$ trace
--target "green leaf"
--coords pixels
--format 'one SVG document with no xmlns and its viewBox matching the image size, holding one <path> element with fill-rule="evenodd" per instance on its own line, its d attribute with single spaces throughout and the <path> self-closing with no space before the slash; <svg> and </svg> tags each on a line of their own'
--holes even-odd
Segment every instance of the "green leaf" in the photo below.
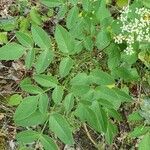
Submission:
<svg viewBox="0 0 150 150">
<path fill-rule="evenodd" d="M 100 105 L 99 107 L 99 103 L 97 101 L 93 101 L 92 106 L 90 108 L 92 109 L 96 116 L 97 120 L 98 121 L 94 123 L 97 123 L 99 130 L 100 131 L 104 132 L 105 134 L 107 130 L 108 120 L 107 122 L 108 118 L 105 111 L 104 110 Z"/>
<path fill-rule="evenodd" d="M 97 100 L 102 99 L 106 100 L 105 99 L 110 102 L 113 106 L 114 109 L 118 109 L 120 107 L 121 103 L 121 101 L 117 94 L 113 91 L 113 89 L 108 88 L 104 86 L 100 87 L 97 87 L 94 94 L 94 98 Z"/>
<path fill-rule="evenodd" d="M 57 104 L 61 102 L 63 97 L 64 92 L 62 87 L 60 86 L 56 86 L 52 93 L 52 98 L 55 104 Z"/>
<path fill-rule="evenodd" d="M 31 115 L 26 118 L 22 120 L 14 120 L 16 125 L 24 127 L 36 126 L 40 124 L 43 124 L 47 119 L 48 114 L 47 116 L 47 114 L 43 114 L 38 111 L 35 111 L 35 112 L 31 114 Z"/>
<path fill-rule="evenodd" d="M 75 6 L 71 8 L 68 13 L 66 21 L 67 28 L 70 29 L 74 26 L 77 21 L 79 13 L 79 10 L 77 6 Z"/>
<path fill-rule="evenodd" d="M 136 111 L 134 112 L 128 116 L 128 121 L 129 121 L 132 122 L 130 121 L 136 122 L 134 121 L 139 121 L 143 120 L 142 116 L 140 115 L 138 111 Z"/>
<path fill-rule="evenodd" d="M 25 61 L 25 66 L 28 68 L 26 69 L 30 69 L 32 66 L 34 62 L 35 58 L 35 49 L 29 49 L 29 50 L 26 56 Z"/>
<path fill-rule="evenodd" d="M 106 52 L 108 56 L 108 66 L 110 70 L 116 70 L 114 69 L 120 65 L 120 59 L 121 55 L 120 57 L 120 51 L 118 46 L 114 44 L 111 44 L 106 50 Z M 115 52 L 114 50 L 115 48 Z"/>
<path fill-rule="evenodd" d="M 27 144 L 31 143 L 37 140 L 38 140 L 39 136 L 39 133 L 35 131 L 31 130 L 27 130 L 25 131 L 19 132 L 16 136 L 17 140 L 20 142 Z"/>
<path fill-rule="evenodd" d="M 63 6 L 59 7 L 59 12 L 57 14 L 57 19 L 59 20 L 64 19 L 68 10 L 69 9 L 67 5 L 61 5 Z"/>
<path fill-rule="evenodd" d="M 150 142 L 150 133 L 146 133 L 148 134 L 144 135 L 143 139 L 140 141 L 138 150 L 149 150 Z"/>
<path fill-rule="evenodd" d="M 70 93 L 67 95 L 66 96 L 64 100 L 64 104 L 63 102 L 66 112 L 69 113 L 70 112 L 74 105 L 74 97 L 72 93 Z"/>
<path fill-rule="evenodd" d="M 0 45 L 2 45 L 8 43 L 8 39 L 7 32 L 0 32 Z"/>
<path fill-rule="evenodd" d="M 17 108 L 14 115 L 14 119 L 17 120 L 22 120 L 28 117 L 32 114 L 37 110 L 38 101 L 38 97 L 36 96 L 29 96 L 23 99 L 23 100 Z"/>
<path fill-rule="evenodd" d="M 60 25 L 57 25 L 56 28 L 55 33 L 55 37 L 59 50 L 64 53 L 70 54 L 74 52 L 74 46 L 75 44 L 73 39 L 69 32 L 64 28 Z"/>
<path fill-rule="evenodd" d="M 105 135 L 106 140 L 108 144 L 112 144 L 113 142 L 114 136 L 116 136 L 117 132 L 118 132 L 117 127 L 116 125 L 111 123 L 110 121 L 108 124 L 108 126 L 107 131 Z"/>
<path fill-rule="evenodd" d="M 77 108 L 75 112 L 75 115 L 80 118 L 81 121 L 83 122 L 87 121 L 88 124 L 94 129 L 98 132 L 100 132 L 99 120 L 96 119 L 98 119 L 96 115 L 93 110 L 84 104 L 80 103 L 79 103 Z"/>
<path fill-rule="evenodd" d="M 106 4 L 104 4 L 105 2 L 104 1 L 101 1 L 101 5 L 96 13 L 97 20 L 99 21 L 101 24 L 104 19 L 108 19 L 111 16 L 111 14 L 108 9 L 106 8 Z M 103 3 L 104 2 L 104 3 Z M 103 4 L 102 3 L 103 3 Z"/>
<path fill-rule="evenodd" d="M 31 29 L 34 42 L 38 45 L 41 49 L 49 51 L 47 50 L 51 49 L 51 40 L 47 33 L 40 27 L 36 26 L 32 26 L 32 28 Z"/>
<path fill-rule="evenodd" d="M 128 4 L 128 0 L 117 0 L 116 4 L 121 8 L 126 7 Z"/>
<path fill-rule="evenodd" d="M 70 83 L 71 81 L 71 85 L 89 85 L 90 82 L 89 81 L 88 75 L 85 73 L 79 73 L 72 79 L 71 79 Z"/>
<path fill-rule="evenodd" d="M 68 75 L 73 65 L 73 60 L 69 57 L 65 57 L 67 58 L 63 58 L 60 63 L 59 68 L 59 73 L 61 77 L 64 77 Z"/>
<path fill-rule="evenodd" d="M 95 83 L 95 84 L 104 85 L 110 85 L 115 84 L 115 82 L 111 75 L 107 74 L 109 73 L 103 72 L 104 71 L 97 69 L 95 69 L 91 71 L 90 76 L 91 81 Z"/>
<path fill-rule="evenodd" d="M 0 24 L 0 29 L 6 31 L 11 31 L 15 29 L 17 24 L 17 20 L 16 19 L 18 18 L 14 17 L 9 17 L 11 18 L 3 19 L 1 17 Z"/>
<path fill-rule="evenodd" d="M 134 81 L 132 80 L 137 81 L 139 78 L 139 76 L 137 71 L 136 68 L 122 67 L 120 67 L 114 70 L 114 76 L 116 76 L 118 78 L 119 77 L 124 80 L 128 82 L 130 81 Z"/>
<path fill-rule="evenodd" d="M 35 85 L 33 85 L 27 81 L 28 79 L 29 78 L 25 78 L 25 79 L 21 81 L 20 85 L 21 89 L 31 94 L 39 94 L 43 92 L 43 90 L 39 87 Z"/>
<path fill-rule="evenodd" d="M 30 15 L 31 19 L 35 24 L 40 25 L 42 24 L 42 20 L 40 15 L 36 7 L 32 7 L 30 11 Z"/>
<path fill-rule="evenodd" d="M 33 78 L 37 83 L 44 87 L 52 87 L 53 88 L 57 86 L 58 82 L 57 78 L 51 75 L 39 74 L 41 75 L 35 75 Z"/>
<path fill-rule="evenodd" d="M 125 92 L 118 88 L 113 88 L 112 90 L 115 92 L 118 97 L 119 100 L 120 98 L 120 101 L 125 102 L 131 102 L 132 100 L 131 96 L 129 95 Z"/>
<path fill-rule="evenodd" d="M 91 37 L 85 37 L 84 39 L 84 43 L 83 43 L 85 48 L 89 51 L 92 51 L 94 46 L 93 41 Z"/>
<path fill-rule="evenodd" d="M 45 94 L 41 94 L 39 98 L 39 111 L 44 114 L 47 113 L 48 106 L 49 100 L 48 95 L 44 93 Z"/>
<path fill-rule="evenodd" d="M 66 143 L 64 144 L 72 145 L 74 142 L 70 126 L 66 120 L 63 116 L 57 113 L 53 113 L 55 114 L 51 114 L 49 120 L 49 126 L 50 130 L 54 132 L 62 142 Z"/>
<path fill-rule="evenodd" d="M 150 127 L 146 126 L 141 126 L 143 125 L 137 127 L 128 135 L 133 138 L 134 137 L 138 137 L 145 134 L 146 133 L 150 130 Z"/>
<path fill-rule="evenodd" d="M 122 121 L 122 117 L 120 113 L 118 113 L 118 111 L 114 109 L 107 109 L 108 114 L 109 116 L 114 118 L 115 119 L 119 121 Z"/>
<path fill-rule="evenodd" d="M 18 31 L 17 33 L 16 31 L 16 35 L 18 42 L 19 40 L 19 43 L 26 47 L 31 48 L 33 47 L 34 43 L 31 37 L 27 34 L 20 31 Z"/>
<path fill-rule="evenodd" d="M 54 56 L 54 53 L 52 51 L 48 50 L 44 50 L 39 56 L 36 63 L 35 62 L 35 66 L 37 74 L 39 74 L 45 71 L 48 67 L 52 61 Z"/>
<path fill-rule="evenodd" d="M 56 144 L 55 142 L 54 144 L 54 142 L 49 136 L 45 135 L 41 135 L 40 137 L 40 141 L 43 146 L 45 150 L 58 150 L 58 148 Z"/>
<path fill-rule="evenodd" d="M 10 106 L 14 106 L 19 105 L 22 100 L 22 96 L 18 94 L 15 94 L 11 96 L 8 102 L 8 103 Z"/>
<path fill-rule="evenodd" d="M 107 47 L 110 43 L 111 40 L 110 35 L 106 30 L 101 30 L 98 34 L 96 38 L 96 45 L 98 48 L 98 49 L 102 50 Z"/>
<path fill-rule="evenodd" d="M 12 43 L 14 42 L 10 43 L 1 47 L 0 50 L 0 60 L 16 60 L 20 58 L 24 53 L 25 48 L 20 45 L 16 43 Z"/>
<path fill-rule="evenodd" d="M 40 0 L 42 4 L 43 4 L 49 7 L 56 7 L 64 3 L 60 0 Z"/>
<path fill-rule="evenodd" d="M 83 96 L 87 94 L 90 90 L 90 86 L 88 85 L 74 85 L 71 87 L 71 91 L 72 91 L 74 95 L 79 96 Z"/>
</svg>

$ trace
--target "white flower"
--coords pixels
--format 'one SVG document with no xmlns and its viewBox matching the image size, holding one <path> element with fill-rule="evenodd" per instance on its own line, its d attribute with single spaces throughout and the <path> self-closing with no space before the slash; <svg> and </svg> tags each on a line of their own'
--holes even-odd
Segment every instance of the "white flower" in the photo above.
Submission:
<svg viewBox="0 0 150 150">
<path fill-rule="evenodd" d="M 120 34 L 114 37 L 115 43 L 121 44 L 125 38 L 124 37 L 122 34 Z"/>
<path fill-rule="evenodd" d="M 133 11 L 131 10 L 130 10 L 129 6 L 127 7 L 125 7 L 120 11 L 121 13 L 120 17 L 118 19 L 121 21 L 122 25 L 120 28 L 121 28 L 121 33 L 118 35 L 117 35 L 114 37 L 115 43 L 119 44 L 123 43 L 123 41 L 127 43 L 127 49 L 126 47 L 125 52 L 128 54 L 132 54 L 134 52 L 133 49 L 132 44 L 136 43 L 135 42 L 135 41 L 142 42 L 150 42 L 150 21 L 149 16 L 150 18 L 150 9 L 144 8 L 145 7 L 140 8 L 136 8 L 135 12 L 133 12 L 137 15 L 135 19 L 131 18 L 129 18 L 129 13 Z"/>
<path fill-rule="evenodd" d="M 132 55 L 134 53 L 132 45 L 130 45 L 123 51 L 125 51 L 127 55 Z"/>
</svg>

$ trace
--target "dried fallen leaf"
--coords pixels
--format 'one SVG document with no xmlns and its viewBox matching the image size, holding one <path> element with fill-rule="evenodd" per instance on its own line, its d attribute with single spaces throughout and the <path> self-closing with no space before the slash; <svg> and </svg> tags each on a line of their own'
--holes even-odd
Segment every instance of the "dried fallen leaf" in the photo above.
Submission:
<svg viewBox="0 0 150 150">
<path fill-rule="evenodd" d="M 4 117 L 4 114 L 2 113 L 0 113 L 0 119 L 1 121 Z"/>
</svg>

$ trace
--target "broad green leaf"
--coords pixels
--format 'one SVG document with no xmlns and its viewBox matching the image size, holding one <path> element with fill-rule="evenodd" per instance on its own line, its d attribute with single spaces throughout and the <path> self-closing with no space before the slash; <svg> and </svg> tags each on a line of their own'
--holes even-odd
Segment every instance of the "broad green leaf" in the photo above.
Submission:
<svg viewBox="0 0 150 150">
<path fill-rule="evenodd" d="M 117 132 L 118 132 L 117 127 L 116 125 L 111 123 L 112 122 L 108 122 L 108 126 L 107 131 L 105 135 L 106 140 L 108 144 L 112 144 L 113 142 L 114 136 L 116 136 Z"/>
<path fill-rule="evenodd" d="M 110 85 L 115 84 L 115 82 L 111 75 L 107 74 L 109 73 L 103 72 L 104 71 L 97 69 L 95 69 L 91 71 L 90 76 L 90 80 L 96 84 L 103 85 Z"/>
<path fill-rule="evenodd" d="M 47 33 L 40 27 L 36 26 L 32 26 L 32 28 L 31 29 L 34 42 L 38 45 L 41 49 L 49 51 L 47 50 L 51 49 L 51 40 Z"/>
<path fill-rule="evenodd" d="M 20 85 L 21 89 L 31 94 L 39 94 L 43 92 L 43 90 L 39 87 L 30 83 L 25 83 L 24 80 L 23 80 Z"/>
<path fill-rule="evenodd" d="M 42 20 L 40 15 L 36 7 L 32 7 L 30 11 L 30 15 L 31 19 L 35 24 L 40 25 L 42 24 Z"/>
<path fill-rule="evenodd" d="M 82 5 L 84 10 L 88 12 L 90 12 L 91 8 L 90 10 L 92 3 L 92 1 L 88 0 L 82 0 Z"/>
<path fill-rule="evenodd" d="M 35 58 L 35 49 L 33 48 L 34 49 L 29 49 L 29 50 L 26 56 L 25 61 L 25 65 L 27 69 L 30 69 L 32 66 L 34 62 Z"/>
<path fill-rule="evenodd" d="M 85 48 L 89 51 L 92 51 L 93 49 L 93 45 L 94 47 L 93 41 L 91 37 L 85 37 L 84 39 L 84 43 L 83 43 Z"/>
<path fill-rule="evenodd" d="M 20 104 L 22 100 L 22 96 L 18 94 L 15 94 L 11 96 L 8 102 L 9 105 L 11 106 L 15 106 Z"/>
<path fill-rule="evenodd" d="M 16 31 L 16 35 L 18 42 L 19 40 L 19 43 L 28 48 L 32 48 L 34 44 L 34 43 L 31 37 L 27 34 L 20 31 L 18 31 L 17 33 Z"/>
<path fill-rule="evenodd" d="M 64 100 L 64 104 L 63 102 L 66 112 L 69 113 L 70 112 L 74 105 L 74 97 L 72 93 L 70 93 L 67 95 L 66 96 Z"/>
<path fill-rule="evenodd" d="M 36 61 L 35 66 L 37 74 L 39 74 L 45 71 L 48 67 L 52 61 L 54 56 L 53 52 L 49 50 L 45 50 L 38 56 L 37 63 Z"/>
<path fill-rule="evenodd" d="M 15 29 L 17 24 L 17 20 L 16 19 L 18 18 L 14 17 L 12 17 L 8 18 L 7 19 L 5 18 L 3 19 L 2 17 L 0 20 L 0 30 L 9 31 L 11 31 Z"/>
<path fill-rule="evenodd" d="M 119 77 L 124 80 L 128 82 L 131 81 L 137 81 L 139 78 L 138 72 L 137 72 L 136 68 L 121 67 L 117 68 L 116 68 L 113 73 L 114 73 L 114 76 L 118 78 Z"/>
<path fill-rule="evenodd" d="M 35 112 L 37 109 L 38 101 L 38 97 L 36 96 L 29 96 L 23 99 L 23 100 L 17 108 L 14 115 L 14 119 L 17 120 L 21 120 L 25 119 Z"/>
<path fill-rule="evenodd" d="M 49 7 L 56 7 L 63 4 L 62 0 L 40 0 L 41 3 Z"/>
<path fill-rule="evenodd" d="M 16 136 L 17 140 L 20 142 L 27 144 L 31 143 L 37 140 L 38 140 L 39 136 L 39 133 L 35 131 L 31 130 L 27 130 L 25 131 L 19 132 Z"/>
<path fill-rule="evenodd" d="M 71 88 L 72 93 L 77 96 L 83 96 L 87 94 L 90 90 L 90 86 L 88 85 L 73 85 Z"/>
<path fill-rule="evenodd" d="M 143 139 L 140 141 L 139 145 L 138 150 L 149 150 L 150 142 L 150 133 L 146 133 L 148 134 L 144 135 Z"/>
<path fill-rule="evenodd" d="M 141 125 L 137 127 L 131 132 L 130 132 L 129 136 L 133 138 L 136 137 L 138 137 L 145 134 L 146 133 L 150 130 L 150 127 L 146 126 L 143 126 Z"/>
<path fill-rule="evenodd" d="M 63 97 L 64 92 L 62 87 L 60 86 L 56 86 L 52 93 L 52 98 L 55 104 L 57 104 L 61 102 Z"/>
<path fill-rule="evenodd" d="M 101 30 L 98 34 L 96 38 L 96 45 L 98 48 L 98 49 L 102 50 L 106 48 L 107 48 L 107 47 L 110 43 L 111 39 L 109 33 L 105 30 Z"/>
<path fill-rule="evenodd" d="M 0 32 L 0 45 L 2 45 L 8 43 L 8 39 L 7 32 Z"/>
<path fill-rule="evenodd" d="M 144 6 L 150 8 L 150 4 L 149 0 L 144 0 L 142 1 Z"/>
<path fill-rule="evenodd" d="M 25 48 L 20 45 L 16 43 L 12 42 L 13 43 L 10 43 L 1 47 L 0 50 L 0 60 L 16 60 L 20 58 L 24 53 Z"/>
<path fill-rule="evenodd" d="M 84 122 L 86 121 L 90 126 L 98 132 L 100 132 L 100 129 L 96 115 L 93 110 L 84 104 L 80 103 L 79 103 L 77 108 L 75 112 L 75 115 L 79 118 L 80 118 L 81 121 Z"/>
<path fill-rule="evenodd" d="M 107 119 L 108 121 L 108 118 L 105 111 L 104 110 L 99 104 L 97 101 L 93 101 L 92 106 L 90 108 L 92 109 L 96 116 L 98 128 L 100 129 L 98 130 L 103 132 L 106 133 L 107 129 L 108 123 Z"/>
<path fill-rule="evenodd" d="M 73 60 L 69 57 L 65 57 L 67 58 L 63 58 L 60 63 L 59 68 L 59 73 L 61 77 L 64 77 L 68 75 L 73 65 Z"/>
<path fill-rule="evenodd" d="M 43 93 L 43 91 L 40 87 L 33 85 L 27 84 L 29 85 L 25 85 L 21 86 L 21 89 L 31 94 L 39 94 Z"/>
<path fill-rule="evenodd" d="M 71 85 L 89 85 L 90 82 L 89 81 L 88 75 L 85 73 L 79 73 L 72 79 L 71 79 L 70 83 L 71 81 Z"/>
<path fill-rule="evenodd" d="M 132 100 L 131 96 L 129 95 L 125 92 L 118 88 L 113 88 L 112 90 L 115 92 L 118 97 L 118 99 L 119 99 L 123 102 L 131 102 Z"/>
<path fill-rule="evenodd" d="M 72 145 L 74 142 L 70 126 L 69 124 L 63 116 L 57 113 L 53 113 L 55 114 L 51 114 L 49 118 L 49 126 L 50 130 L 54 132 L 62 142 L 66 143 L 64 144 Z"/>
<path fill-rule="evenodd" d="M 49 136 L 45 135 L 41 135 L 40 137 L 40 141 L 43 146 L 45 150 L 58 150 L 58 148 L 56 144 Z"/>
<path fill-rule="evenodd" d="M 31 24 L 30 23 L 30 18 L 28 17 L 23 16 L 21 17 L 20 18 L 20 23 L 19 27 L 21 32 L 28 32 L 28 28 L 29 29 Z"/>
<path fill-rule="evenodd" d="M 66 16 L 66 14 L 68 10 L 69 9 L 67 5 L 61 5 L 63 6 L 59 7 L 59 12 L 57 14 L 57 19 L 60 20 L 65 18 Z"/>
<path fill-rule="evenodd" d="M 35 111 L 35 112 L 31 114 L 31 115 L 26 118 L 22 120 L 14 120 L 16 125 L 24 127 L 36 126 L 44 123 L 47 119 L 48 115 L 47 114 L 43 114 L 38 111 Z"/>
<path fill-rule="evenodd" d="M 78 0 L 69 0 L 69 1 L 72 5 L 76 5 L 78 2 Z"/>
<path fill-rule="evenodd" d="M 48 106 L 49 100 L 48 96 L 45 92 L 43 95 L 42 93 L 39 97 L 39 111 L 44 114 L 47 113 Z"/>
<path fill-rule="evenodd" d="M 100 99 L 102 98 L 98 99 L 98 101 L 100 105 L 110 109 L 111 108 L 113 108 L 114 107 L 112 103 L 105 99 Z"/>
<path fill-rule="evenodd" d="M 120 113 L 118 113 L 118 111 L 114 109 L 107 109 L 108 114 L 109 116 L 114 118 L 115 119 L 119 121 L 122 121 L 122 117 Z"/>
<path fill-rule="evenodd" d="M 101 4 L 101 5 L 96 13 L 97 20 L 101 23 L 103 20 L 109 18 L 111 15 L 111 13 L 110 13 L 108 8 L 106 8 L 106 4 Z M 101 3 L 103 2 L 105 1 L 101 1 Z"/>
<path fill-rule="evenodd" d="M 136 122 L 134 121 L 139 121 L 143 120 L 143 118 L 139 113 L 138 111 L 134 111 L 133 113 L 128 116 L 128 121 L 129 121 L 132 122 L 130 121 Z"/>
<path fill-rule="evenodd" d="M 83 25 L 85 25 L 85 21 L 84 18 L 80 17 L 79 18 L 76 24 L 72 27 L 70 31 L 69 31 L 71 35 L 75 38 L 80 39 L 82 40 L 85 36 L 83 33 L 82 35 L 83 31 L 83 30 L 85 26 Z"/>
<path fill-rule="evenodd" d="M 94 94 L 94 98 L 97 100 L 102 99 L 106 100 L 105 99 L 111 103 L 114 107 L 114 109 L 118 109 L 120 107 L 121 103 L 121 101 L 117 94 L 113 91 L 113 89 L 108 88 L 104 86 L 100 86 L 102 87 L 97 87 Z"/>
<path fill-rule="evenodd" d="M 106 52 L 108 56 L 108 61 L 107 61 L 109 69 L 112 70 L 116 70 L 114 69 L 120 65 L 120 59 L 121 55 L 120 57 L 120 51 L 118 46 L 114 44 L 111 44 L 106 50 Z"/>
<path fill-rule="evenodd" d="M 127 53 L 126 52 L 122 52 L 121 55 L 121 61 L 126 63 L 130 65 L 134 64 L 134 62 L 135 64 L 138 59 L 138 52 L 133 52 L 135 53 L 131 55 L 127 55 Z M 133 49 L 137 49 L 139 48 L 135 48 Z"/>
<path fill-rule="evenodd" d="M 58 82 L 57 78 L 51 75 L 39 74 L 41 75 L 36 75 L 33 77 L 35 81 L 39 84 L 44 87 L 52 87 L 53 88 L 57 86 Z"/>
<path fill-rule="evenodd" d="M 75 6 L 71 8 L 68 13 L 66 21 L 67 28 L 70 29 L 76 24 L 78 18 L 79 12 L 78 8 L 79 7 Z"/>
<path fill-rule="evenodd" d="M 57 25 L 56 28 L 55 33 L 55 37 L 58 47 L 61 52 L 69 54 L 74 53 L 74 40 L 68 31 L 60 25 Z"/>
<path fill-rule="evenodd" d="M 128 0 L 117 0 L 116 4 L 121 8 L 126 7 L 128 4 Z"/>
<path fill-rule="evenodd" d="M 81 103 L 79 103 L 75 111 L 75 116 L 78 116 L 76 117 L 81 118 L 79 119 L 83 122 L 87 121 L 87 119 L 89 112 L 88 114 L 88 110 L 87 106 Z M 91 114 L 91 116 L 92 116 L 92 115 Z"/>
</svg>

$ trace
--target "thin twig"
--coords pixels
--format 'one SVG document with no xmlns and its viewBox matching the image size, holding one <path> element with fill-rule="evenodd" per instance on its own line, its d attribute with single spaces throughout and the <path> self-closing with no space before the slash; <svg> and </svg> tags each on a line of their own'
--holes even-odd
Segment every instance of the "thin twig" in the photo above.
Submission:
<svg viewBox="0 0 150 150">
<path fill-rule="evenodd" d="M 90 134 L 85 123 L 83 123 L 83 127 L 86 132 L 87 135 L 89 139 L 94 145 L 97 149 L 98 146 L 96 145 L 98 145 L 93 139 Z"/>
</svg>

